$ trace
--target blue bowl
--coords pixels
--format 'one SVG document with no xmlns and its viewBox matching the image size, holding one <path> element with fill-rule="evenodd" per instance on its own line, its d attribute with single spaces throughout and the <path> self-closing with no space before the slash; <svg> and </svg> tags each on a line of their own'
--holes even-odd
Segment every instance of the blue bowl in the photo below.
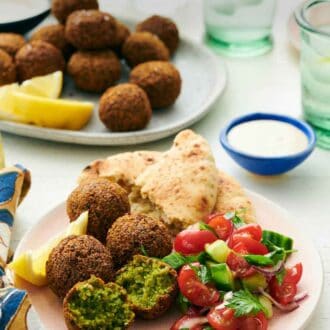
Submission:
<svg viewBox="0 0 330 330">
<path fill-rule="evenodd" d="M 309 125 L 302 121 L 288 116 L 268 113 L 253 113 L 239 117 L 231 121 L 222 131 L 220 137 L 220 142 L 223 147 L 231 157 L 234 160 L 242 167 L 247 170 L 258 175 L 277 175 L 282 174 L 294 168 L 305 160 L 311 153 L 315 147 L 316 137 L 312 129 Z M 250 155 L 239 151 L 229 144 L 228 139 L 228 132 L 234 127 L 242 123 L 255 120 L 263 120 L 261 119 L 275 120 L 285 122 L 294 126 L 301 130 L 306 136 L 308 140 L 308 145 L 305 150 L 296 154 L 288 156 L 272 157 L 263 157 Z"/>
<path fill-rule="evenodd" d="M 38 13 L 32 16 L 29 16 L 23 19 L 15 21 L 6 22 L 2 23 L 0 21 L 0 32 L 12 32 L 22 34 L 24 34 L 28 32 L 38 25 L 40 23 L 49 15 L 50 11 L 50 5 L 48 9 L 43 9 Z"/>
</svg>

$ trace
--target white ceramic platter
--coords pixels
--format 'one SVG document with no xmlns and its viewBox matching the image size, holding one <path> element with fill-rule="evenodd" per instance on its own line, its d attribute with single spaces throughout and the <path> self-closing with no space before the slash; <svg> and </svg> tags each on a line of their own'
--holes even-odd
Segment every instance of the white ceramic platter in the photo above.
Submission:
<svg viewBox="0 0 330 330">
<path fill-rule="evenodd" d="M 282 330 L 286 329 L 295 330 L 303 329 L 307 324 L 317 306 L 322 291 L 323 283 L 323 274 L 321 260 L 310 239 L 299 230 L 299 221 L 294 221 L 288 213 L 272 202 L 254 193 L 248 192 L 249 196 L 252 200 L 256 209 L 258 221 L 263 228 L 280 232 L 293 238 L 298 252 L 292 255 L 289 260 L 289 264 L 293 265 L 298 262 L 302 262 L 304 270 L 302 279 L 298 286 L 298 290 L 308 292 L 309 297 L 301 303 L 301 306 L 293 312 L 285 314 L 276 313 L 269 324 L 269 330 Z M 46 287 L 38 288 L 20 279 L 19 286 L 27 290 L 30 298 L 38 314 L 46 329 L 66 330 L 63 317 L 61 304 L 57 297 Z M 29 249 L 36 249 L 48 239 L 65 228 L 69 221 L 66 215 L 65 206 L 64 202 L 47 214 L 23 237 L 16 251 L 16 256 Z M 162 317 L 153 321 L 145 321 L 137 320 L 131 330 L 168 330 L 179 315 L 174 307 Z"/>
<path fill-rule="evenodd" d="M 65 78 L 63 94 L 64 98 L 78 99 L 95 102 L 95 107 L 92 119 L 84 129 L 77 131 L 44 128 L 35 126 L 4 121 L 0 121 L 0 131 L 6 132 L 18 135 L 60 142 L 90 145 L 133 145 L 157 140 L 174 134 L 198 121 L 210 111 L 212 106 L 225 89 L 227 76 L 224 62 L 209 51 L 206 47 L 183 38 L 177 51 L 172 60 L 175 66 L 179 69 L 182 79 L 182 92 L 174 105 L 165 109 L 154 110 L 152 120 L 145 129 L 138 131 L 117 133 L 108 131 L 98 118 L 98 102 L 100 95 L 88 93 L 77 90 L 69 77 Z M 127 67 L 123 63 L 123 74 L 122 81 L 127 81 L 129 72 Z"/>
</svg>

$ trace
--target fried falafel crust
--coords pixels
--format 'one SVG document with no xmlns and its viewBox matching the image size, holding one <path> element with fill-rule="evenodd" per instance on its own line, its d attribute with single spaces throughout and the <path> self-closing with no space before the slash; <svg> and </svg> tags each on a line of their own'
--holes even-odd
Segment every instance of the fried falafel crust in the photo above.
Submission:
<svg viewBox="0 0 330 330">
<path fill-rule="evenodd" d="M 0 49 L 0 86 L 12 83 L 16 81 L 16 67 L 14 62 L 12 58 L 9 54 L 4 51 Z"/>
</svg>

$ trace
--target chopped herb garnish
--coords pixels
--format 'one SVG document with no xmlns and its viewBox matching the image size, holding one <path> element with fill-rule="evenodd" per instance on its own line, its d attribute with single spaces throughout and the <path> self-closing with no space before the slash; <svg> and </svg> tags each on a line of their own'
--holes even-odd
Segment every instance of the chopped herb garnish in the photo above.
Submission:
<svg viewBox="0 0 330 330">
<path fill-rule="evenodd" d="M 262 255 L 255 255 L 251 254 L 249 255 L 245 255 L 244 257 L 247 262 L 252 265 L 259 266 L 269 266 L 274 265 L 273 260 L 269 257 Z"/>
<path fill-rule="evenodd" d="M 229 301 L 225 302 L 226 307 L 230 308 L 234 310 L 235 310 L 235 317 L 239 317 L 247 315 L 255 315 L 261 311 L 265 312 L 264 311 L 264 308 L 257 297 L 252 294 L 249 290 L 245 289 L 246 290 L 242 290 L 234 292 L 232 298 L 231 298 L 227 300 Z"/>
<path fill-rule="evenodd" d="M 279 285 L 282 285 L 283 283 L 284 278 L 286 274 L 286 271 L 284 267 L 281 271 L 280 271 L 275 275 Z"/>
<path fill-rule="evenodd" d="M 245 225 L 246 225 L 244 221 L 238 216 L 236 212 L 227 212 L 224 217 L 228 220 L 232 221 L 233 225 L 234 223 L 235 228 L 239 228 Z"/>
<path fill-rule="evenodd" d="M 181 268 L 182 266 L 186 264 L 190 264 L 194 262 L 198 262 L 202 264 L 204 264 L 207 258 L 208 258 L 208 254 L 205 252 L 201 252 L 200 254 L 196 255 L 188 256 L 184 256 L 177 252 L 173 252 L 165 257 L 161 260 L 169 264 L 172 268 L 177 269 Z"/>
<path fill-rule="evenodd" d="M 142 244 L 140 248 L 141 250 L 141 251 L 144 256 L 148 256 L 148 254 L 144 246 Z"/>
<path fill-rule="evenodd" d="M 188 328 L 181 328 L 178 330 L 191 330 Z"/>
<path fill-rule="evenodd" d="M 187 298 L 180 292 L 179 293 L 176 301 L 179 308 L 182 313 L 185 314 L 190 306 L 191 304 Z"/>
<path fill-rule="evenodd" d="M 199 222 L 199 229 L 202 230 L 207 230 L 211 232 L 217 237 L 218 237 L 218 235 L 215 230 L 215 229 L 210 226 L 207 224 L 203 222 Z"/>
<path fill-rule="evenodd" d="M 212 330 L 214 329 L 210 326 L 206 326 L 202 329 L 205 330 Z"/>
</svg>

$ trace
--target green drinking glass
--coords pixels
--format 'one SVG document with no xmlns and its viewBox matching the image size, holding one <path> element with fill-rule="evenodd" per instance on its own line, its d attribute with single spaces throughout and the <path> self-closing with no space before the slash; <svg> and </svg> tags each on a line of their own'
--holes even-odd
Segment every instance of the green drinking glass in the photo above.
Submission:
<svg viewBox="0 0 330 330">
<path fill-rule="evenodd" d="M 304 117 L 313 127 L 317 136 L 317 146 L 330 150 L 330 0 L 311 0 L 306 2 L 296 10 L 295 16 L 301 32 L 301 57 L 300 61 L 302 92 L 302 102 Z"/>
<path fill-rule="evenodd" d="M 203 0 L 204 12 L 204 19 L 206 30 L 206 43 L 218 52 L 225 55 L 239 57 L 248 57 L 261 55 L 271 50 L 273 45 L 272 38 L 272 28 L 276 4 L 276 0 Z"/>
</svg>

